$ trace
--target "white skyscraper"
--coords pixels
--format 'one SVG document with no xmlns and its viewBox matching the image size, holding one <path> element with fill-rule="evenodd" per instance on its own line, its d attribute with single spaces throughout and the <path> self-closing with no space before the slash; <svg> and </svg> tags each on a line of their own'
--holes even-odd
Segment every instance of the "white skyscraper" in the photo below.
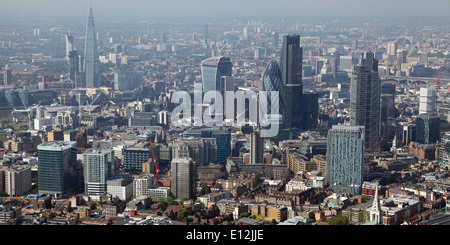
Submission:
<svg viewBox="0 0 450 245">
<path fill-rule="evenodd" d="M 419 110 L 419 114 L 432 114 L 436 112 L 436 90 L 433 88 L 420 88 Z"/>
</svg>

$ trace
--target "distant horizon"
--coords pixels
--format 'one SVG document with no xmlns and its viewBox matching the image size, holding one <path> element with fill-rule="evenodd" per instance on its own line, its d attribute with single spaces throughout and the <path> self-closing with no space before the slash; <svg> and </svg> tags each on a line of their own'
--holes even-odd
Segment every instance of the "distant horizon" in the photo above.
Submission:
<svg viewBox="0 0 450 245">
<path fill-rule="evenodd" d="M 164 17 L 171 18 L 175 17 L 216 18 L 228 17 L 233 18 L 278 17 L 303 17 L 358 18 L 362 17 L 373 18 L 435 18 L 439 19 L 449 18 L 450 0 L 430 0 L 426 1 L 416 0 L 379 0 L 375 1 L 365 0 L 341 0 L 337 1 L 327 0 L 304 1 L 286 0 L 271 1 L 267 0 L 234 0 L 214 2 L 203 0 L 171 0 L 161 1 L 151 0 L 147 1 L 133 0 L 124 1 L 112 0 L 108 1 L 102 0 L 93 1 L 85 0 L 76 1 L 48 0 L 33 1 L 27 0 L 2 2 L 1 15 L 20 15 L 57 17 L 86 15 L 90 6 L 94 9 L 94 16 L 99 18 L 112 17 L 133 19 L 140 18 Z"/>
</svg>

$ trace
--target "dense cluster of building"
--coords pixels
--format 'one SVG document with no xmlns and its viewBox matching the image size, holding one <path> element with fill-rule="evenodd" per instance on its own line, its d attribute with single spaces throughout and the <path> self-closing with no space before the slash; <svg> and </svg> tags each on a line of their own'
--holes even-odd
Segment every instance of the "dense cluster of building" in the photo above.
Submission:
<svg viewBox="0 0 450 245">
<path fill-rule="evenodd" d="M 450 220 L 450 212 L 446 209 L 450 183 L 450 102 L 443 86 L 448 84 L 447 78 L 439 79 L 435 71 L 448 65 L 447 60 L 428 56 L 449 44 L 447 38 L 438 39 L 433 31 L 418 33 L 394 33 L 378 38 L 375 44 L 364 30 L 361 37 L 344 28 L 331 25 L 291 25 L 294 30 L 322 35 L 301 37 L 297 34 L 280 35 L 276 26 L 255 21 L 247 23 L 241 31 L 216 30 L 220 35 L 210 33 L 206 22 L 202 34 L 193 33 L 190 40 L 178 40 L 164 32 L 152 39 L 148 31 L 133 41 L 110 32 L 106 42 L 94 28 L 93 12 L 90 7 L 84 40 L 84 53 L 77 53 L 73 34 L 64 33 L 66 44 L 64 59 L 37 56 L 28 67 L 12 63 L 4 68 L 3 84 L 0 88 L 0 107 L 12 111 L 0 120 L 0 224 L 129 225 L 233 224 L 242 225 L 277 224 L 281 225 L 330 224 L 341 218 L 348 224 L 444 224 Z M 34 68 L 62 64 L 64 68 L 59 79 Z M 326 35 L 328 28 L 352 35 Z M 7 50 L 11 45 L 0 36 L 1 48 Z M 276 134 L 268 136 L 263 133 L 276 127 Z M 26 76 L 37 76 L 33 83 L 25 81 Z M 33 36 L 41 36 L 40 29 L 34 29 Z M 176 109 L 185 103 L 182 112 Z M 144 59 L 150 53 L 153 59 Z"/>
</svg>

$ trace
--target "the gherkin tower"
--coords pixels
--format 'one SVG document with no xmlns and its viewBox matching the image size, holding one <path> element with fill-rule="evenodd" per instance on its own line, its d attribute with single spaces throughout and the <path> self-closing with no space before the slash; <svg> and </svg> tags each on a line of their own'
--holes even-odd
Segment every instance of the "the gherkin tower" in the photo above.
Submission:
<svg viewBox="0 0 450 245">
<path fill-rule="evenodd" d="M 267 66 L 263 74 L 262 84 L 261 91 L 267 91 L 267 104 L 262 108 L 267 108 L 267 114 L 272 114 L 273 112 L 272 108 L 278 106 L 278 115 L 283 113 L 284 106 L 282 98 L 283 92 L 283 83 L 281 77 L 281 71 L 276 60 L 272 60 Z M 277 91 L 279 96 L 275 96 L 273 102 L 271 99 L 272 97 L 270 92 Z"/>
<path fill-rule="evenodd" d="M 89 8 L 89 16 L 87 21 L 85 43 L 84 62 L 85 82 L 86 88 L 94 88 L 99 86 L 99 60 L 97 51 L 96 34 L 94 26 L 94 21 L 93 12 L 92 8 Z"/>
</svg>

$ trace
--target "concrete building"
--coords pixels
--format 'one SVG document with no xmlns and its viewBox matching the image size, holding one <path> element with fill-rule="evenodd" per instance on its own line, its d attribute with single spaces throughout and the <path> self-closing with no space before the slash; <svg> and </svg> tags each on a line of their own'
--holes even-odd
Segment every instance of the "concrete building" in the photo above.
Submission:
<svg viewBox="0 0 450 245">
<path fill-rule="evenodd" d="M 20 165 L 9 168 L 4 171 L 5 177 L 5 191 L 8 195 L 13 196 L 19 196 L 24 194 L 31 190 L 32 179 L 31 175 L 31 167 L 26 165 Z"/>
<path fill-rule="evenodd" d="M 171 163 L 171 191 L 176 199 L 188 198 L 189 199 L 193 198 L 194 192 L 194 179 L 195 167 L 194 162 L 190 159 L 173 159 Z"/>
</svg>

